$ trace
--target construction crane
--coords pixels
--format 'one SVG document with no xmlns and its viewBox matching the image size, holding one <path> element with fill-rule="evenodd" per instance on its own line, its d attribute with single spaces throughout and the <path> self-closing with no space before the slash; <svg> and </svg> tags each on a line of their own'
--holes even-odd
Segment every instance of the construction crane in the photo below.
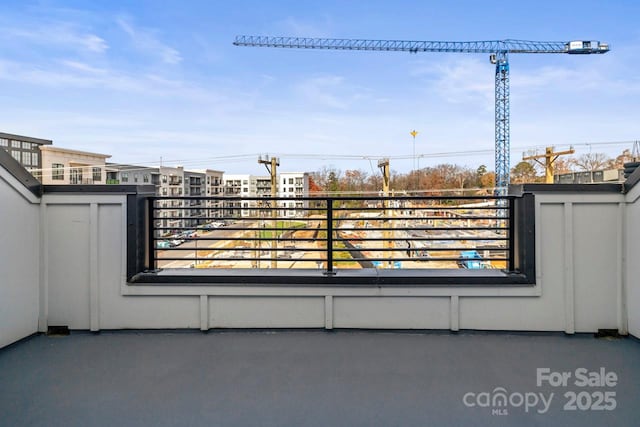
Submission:
<svg viewBox="0 0 640 427">
<path fill-rule="evenodd" d="M 596 41 L 587 41 L 583 40 L 563 42 L 528 41 L 510 39 L 491 41 L 416 41 L 316 38 L 257 36 L 240 35 L 236 37 L 233 44 L 237 46 L 313 49 L 382 51 L 397 51 L 413 53 L 424 52 L 485 53 L 490 54 L 490 62 L 496 66 L 495 71 L 495 165 L 497 194 L 505 194 L 509 182 L 510 160 L 510 136 L 509 67 L 508 54 L 550 54 L 602 54 L 609 51 L 609 44 Z"/>
</svg>

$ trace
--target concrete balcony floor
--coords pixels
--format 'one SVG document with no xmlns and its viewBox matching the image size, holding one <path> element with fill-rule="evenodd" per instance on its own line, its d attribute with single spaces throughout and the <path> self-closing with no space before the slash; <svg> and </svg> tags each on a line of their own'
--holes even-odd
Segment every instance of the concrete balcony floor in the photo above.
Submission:
<svg viewBox="0 0 640 427">
<path fill-rule="evenodd" d="M 476 426 L 499 425 L 546 426 L 632 426 L 640 421 L 640 342 L 635 339 L 598 339 L 590 335 L 479 333 L 422 333 L 323 331 L 143 332 L 73 333 L 67 337 L 35 336 L 0 350 L 0 424 L 4 426 L 384 426 Z M 513 393 L 554 393 L 548 412 L 540 414 L 542 402 L 526 411 L 523 406 L 506 406 L 508 415 L 492 415 L 492 407 L 467 407 L 462 401 L 466 393 L 492 393 L 496 387 L 503 387 L 511 397 Z M 567 391 L 616 391 L 614 411 L 563 410 Z M 602 367 L 618 376 L 615 387 L 575 387 L 575 370 L 582 367 L 595 371 Z M 567 387 L 536 386 L 536 367 L 573 373 Z"/>
</svg>

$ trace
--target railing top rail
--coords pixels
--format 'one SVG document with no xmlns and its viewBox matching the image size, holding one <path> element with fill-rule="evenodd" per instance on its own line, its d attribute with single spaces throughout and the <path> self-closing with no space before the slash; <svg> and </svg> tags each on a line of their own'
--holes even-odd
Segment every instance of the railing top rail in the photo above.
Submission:
<svg viewBox="0 0 640 427">
<path fill-rule="evenodd" d="M 297 197 L 258 197 L 228 196 L 184 196 L 180 195 L 176 196 L 151 196 L 150 198 L 154 200 L 189 200 L 193 199 L 202 200 L 212 200 L 265 201 L 275 200 L 284 201 L 313 201 L 322 200 L 345 201 L 360 201 L 383 200 L 507 200 L 516 198 L 517 196 L 508 195 L 506 196 L 416 196 L 319 196 Z"/>
</svg>

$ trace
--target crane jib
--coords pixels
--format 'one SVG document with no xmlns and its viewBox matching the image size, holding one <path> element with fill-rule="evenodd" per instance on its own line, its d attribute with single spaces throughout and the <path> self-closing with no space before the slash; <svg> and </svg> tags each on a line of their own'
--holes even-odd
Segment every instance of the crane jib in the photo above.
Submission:
<svg viewBox="0 0 640 427">
<path fill-rule="evenodd" d="M 528 53 L 556 53 L 589 54 L 605 53 L 609 51 L 608 44 L 595 41 L 572 41 L 568 42 L 548 41 L 531 41 L 510 39 L 489 41 L 416 41 L 394 40 L 352 39 L 316 38 L 292 37 L 250 36 L 237 36 L 233 44 L 238 46 L 268 47 L 310 49 L 359 50 L 388 51 L 404 51 L 413 53 L 424 52 L 490 53 L 502 52 L 515 54 Z"/>
</svg>

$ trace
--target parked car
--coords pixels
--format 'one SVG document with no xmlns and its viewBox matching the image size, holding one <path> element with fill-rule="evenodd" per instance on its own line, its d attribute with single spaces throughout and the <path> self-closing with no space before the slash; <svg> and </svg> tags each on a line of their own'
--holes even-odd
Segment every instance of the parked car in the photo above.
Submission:
<svg viewBox="0 0 640 427">
<path fill-rule="evenodd" d="M 168 249 L 172 247 L 172 246 L 170 242 L 166 240 L 161 240 L 163 241 L 157 241 L 156 243 L 156 247 L 159 249 Z"/>
<path fill-rule="evenodd" d="M 181 245 L 185 241 L 181 239 L 173 239 L 175 240 L 171 240 L 170 243 L 173 246 L 171 247 L 175 247 Z"/>
</svg>

